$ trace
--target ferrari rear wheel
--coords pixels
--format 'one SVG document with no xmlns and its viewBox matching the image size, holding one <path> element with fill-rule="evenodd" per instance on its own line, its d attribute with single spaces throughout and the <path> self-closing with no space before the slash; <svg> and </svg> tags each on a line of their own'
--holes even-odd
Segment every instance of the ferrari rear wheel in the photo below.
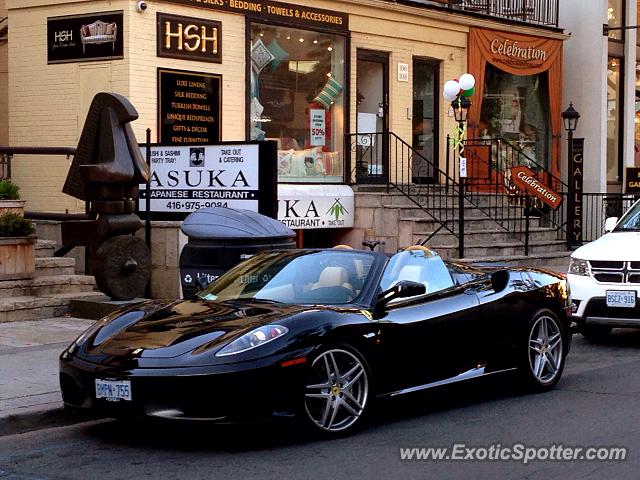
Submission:
<svg viewBox="0 0 640 480">
<path fill-rule="evenodd" d="M 528 334 L 527 359 L 526 364 L 522 366 L 522 374 L 526 382 L 534 389 L 540 391 L 551 390 L 559 380 L 563 371 L 565 358 L 564 345 L 564 331 L 556 315 L 549 310 L 545 309 L 537 312 L 531 319 L 529 323 Z"/>
<path fill-rule="evenodd" d="M 347 431 L 356 425 L 362 417 L 368 404 L 370 393 L 370 378 L 365 361 L 361 357 L 358 352 L 346 347 L 337 347 L 323 350 L 312 362 L 305 390 L 304 406 L 307 419 L 311 425 L 323 432 L 333 434 Z"/>
</svg>

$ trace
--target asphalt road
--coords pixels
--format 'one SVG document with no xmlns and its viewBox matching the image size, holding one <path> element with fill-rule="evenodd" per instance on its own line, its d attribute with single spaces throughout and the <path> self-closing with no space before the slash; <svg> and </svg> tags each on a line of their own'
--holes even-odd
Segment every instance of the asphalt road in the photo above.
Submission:
<svg viewBox="0 0 640 480">
<path fill-rule="evenodd" d="M 592 345 L 576 334 L 563 379 L 555 391 L 531 396 L 517 390 L 508 376 L 440 390 L 380 404 L 375 417 L 364 430 L 350 437 L 325 441 L 310 438 L 288 423 L 235 426 L 171 423 L 132 423 L 104 420 L 10 436 L 0 437 L 0 480 L 73 479 L 198 479 L 309 478 L 390 479 L 394 478 L 447 479 L 640 479 L 640 331 L 620 331 L 604 344 Z M 461 442 L 470 447 L 488 448 L 495 443 L 505 447 L 521 442 L 525 447 L 563 446 L 622 446 L 628 449 L 626 461 L 532 462 L 526 465 L 516 461 L 403 461 L 400 457 L 400 447 L 447 447 Z"/>
</svg>

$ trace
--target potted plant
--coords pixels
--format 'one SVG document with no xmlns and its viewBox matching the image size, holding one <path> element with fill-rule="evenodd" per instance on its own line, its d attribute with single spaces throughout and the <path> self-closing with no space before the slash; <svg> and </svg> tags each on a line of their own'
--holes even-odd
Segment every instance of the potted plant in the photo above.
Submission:
<svg viewBox="0 0 640 480">
<path fill-rule="evenodd" d="M 0 214 L 7 212 L 11 212 L 16 213 L 22 216 L 24 211 L 25 200 L 20 200 L 19 186 L 8 179 L 0 179 Z"/>
<path fill-rule="evenodd" d="M 5 212 L 0 215 L 0 281 L 5 280 L 12 280 L 33 278 L 35 271 L 35 250 L 36 238 L 31 220 L 25 219 L 21 214 L 13 212 Z"/>
</svg>

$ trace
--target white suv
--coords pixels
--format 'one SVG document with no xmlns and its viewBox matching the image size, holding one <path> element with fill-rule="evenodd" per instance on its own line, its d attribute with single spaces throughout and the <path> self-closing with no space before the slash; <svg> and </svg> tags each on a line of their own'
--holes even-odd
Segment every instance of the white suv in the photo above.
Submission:
<svg viewBox="0 0 640 480">
<path fill-rule="evenodd" d="M 613 327 L 633 327 L 640 328 L 640 304 L 638 297 L 640 290 L 640 200 L 633 205 L 619 221 L 614 217 L 606 219 L 604 236 L 577 249 L 571 256 L 568 274 L 568 279 L 573 301 L 573 319 L 577 324 L 579 330 L 585 337 L 595 339 L 608 335 Z"/>
</svg>

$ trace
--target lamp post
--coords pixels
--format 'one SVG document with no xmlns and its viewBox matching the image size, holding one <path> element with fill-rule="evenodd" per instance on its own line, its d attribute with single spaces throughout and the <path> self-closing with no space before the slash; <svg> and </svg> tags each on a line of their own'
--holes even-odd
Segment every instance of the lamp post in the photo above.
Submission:
<svg viewBox="0 0 640 480">
<path fill-rule="evenodd" d="M 458 124 L 458 131 L 459 139 L 458 147 L 459 169 L 459 193 L 458 198 L 459 202 L 459 227 L 458 231 L 459 235 L 459 258 L 464 258 L 464 192 L 466 187 L 465 183 L 466 175 L 466 158 L 464 161 L 464 169 L 461 164 L 464 150 L 464 140 L 462 137 L 464 131 L 464 127 L 468 116 L 468 111 L 471 106 L 470 99 L 460 94 L 457 99 L 453 100 L 451 104 L 453 109 L 455 119 Z"/>
<path fill-rule="evenodd" d="M 567 133 L 568 143 L 568 182 L 569 188 L 568 190 L 569 200 L 567 208 L 567 248 L 571 249 L 573 245 L 572 237 L 570 234 L 574 221 L 575 216 L 574 213 L 575 211 L 574 184 L 571 177 L 572 172 L 571 172 L 573 157 L 573 133 L 576 129 L 580 115 L 573 107 L 572 101 L 569 106 L 561 115 L 563 119 L 564 128 Z"/>
</svg>

